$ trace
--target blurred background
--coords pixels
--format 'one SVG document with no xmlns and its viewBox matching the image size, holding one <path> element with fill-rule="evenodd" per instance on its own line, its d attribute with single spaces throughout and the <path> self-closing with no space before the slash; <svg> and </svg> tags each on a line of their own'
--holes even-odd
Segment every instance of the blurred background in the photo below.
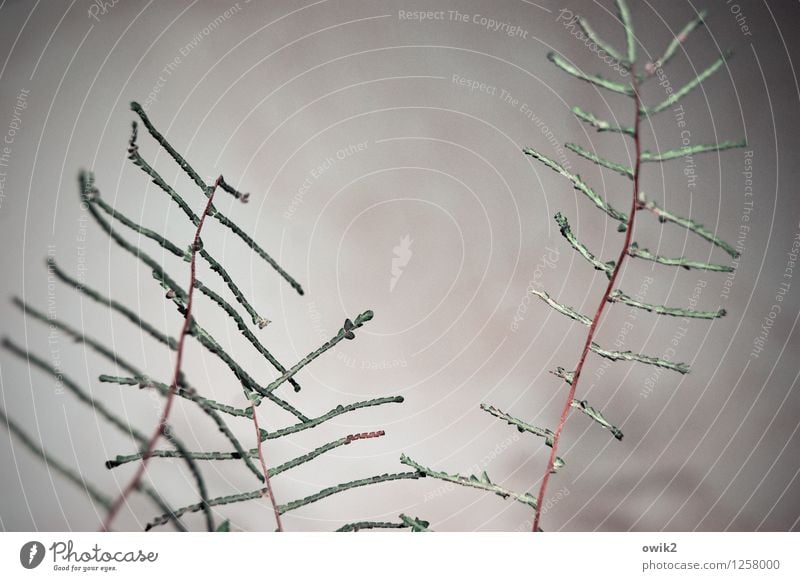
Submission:
<svg viewBox="0 0 800 581">
<path fill-rule="evenodd" d="M 109 240 L 78 200 L 77 171 L 92 170 L 103 199 L 128 216 L 186 247 L 195 230 L 174 203 L 125 157 L 135 101 L 209 183 L 218 175 L 252 196 L 248 206 L 222 195 L 217 206 L 254 237 L 306 290 L 302 297 L 230 232 L 210 220 L 202 238 L 271 325 L 256 333 L 287 367 L 337 333 L 345 318 L 372 308 L 376 318 L 297 375 L 303 391 L 280 387 L 279 394 L 311 417 L 343 404 L 386 395 L 404 395 L 405 403 L 359 410 L 292 437 L 268 441 L 264 452 L 272 466 L 347 434 L 383 429 L 387 436 L 336 449 L 273 480 L 278 502 L 290 502 L 338 482 L 403 470 L 400 453 L 441 471 L 481 474 L 514 490 L 536 492 L 549 455 L 542 441 L 480 411 L 485 402 L 536 425 L 556 427 L 567 386 L 547 371 L 576 364 L 587 331 L 528 293 L 536 288 L 591 316 L 608 281 L 568 246 L 552 217 L 560 210 L 581 240 L 604 261 L 616 258 L 624 235 L 563 178 L 520 152 L 529 145 L 579 174 L 614 206 L 628 211 L 632 183 L 573 155 L 563 144 L 573 142 L 614 160 L 630 164 L 633 142 L 620 134 L 597 132 L 571 115 L 572 105 L 623 124 L 632 124 L 632 101 L 565 75 L 545 58 L 555 50 L 586 71 L 622 82 L 626 80 L 581 38 L 572 16 L 585 15 L 599 34 L 622 50 L 625 40 L 611 1 L 404 1 L 220 1 L 30 2 L 6 0 L 0 3 L 0 242 L 2 246 L 1 333 L 68 377 L 145 434 L 157 423 L 163 400 L 134 387 L 100 383 L 97 375 L 125 373 L 58 330 L 25 315 L 11 302 L 14 296 L 95 338 L 160 380 L 168 382 L 175 355 L 122 317 L 55 279 L 44 264 L 48 255 L 79 282 L 129 306 L 162 332 L 177 337 L 182 319 L 143 264 Z M 619 287 L 649 303 L 728 312 L 718 321 L 682 320 L 610 304 L 597 343 L 688 363 L 689 375 L 590 355 L 577 392 L 626 434 L 621 442 L 577 411 L 569 418 L 558 452 L 567 464 L 551 480 L 541 526 L 550 531 L 800 530 L 798 339 L 800 283 L 794 276 L 800 232 L 798 151 L 797 2 L 630 0 L 643 67 L 702 9 L 710 9 L 706 24 L 687 38 L 661 78 L 647 82 L 642 98 L 653 105 L 706 69 L 728 47 L 736 56 L 680 103 L 643 123 L 644 147 L 652 151 L 746 137 L 748 147 L 644 166 L 641 190 L 671 211 L 702 223 L 743 252 L 737 261 L 694 234 L 642 212 L 634 239 L 657 254 L 736 265 L 735 274 L 691 271 L 629 259 Z M 51 454 L 112 498 L 129 482 L 135 464 L 107 471 L 103 462 L 137 447 L 50 376 L 5 349 L 0 352 L 0 403 L 7 414 Z M 355 520 L 395 520 L 400 512 L 419 517 L 439 531 L 529 531 L 532 514 L 526 506 L 429 478 L 388 483 L 343 493 L 284 515 L 286 530 L 331 530 Z M 0 434 L 0 530 L 96 530 L 104 514 L 81 489 L 56 474 L 4 430 Z M 203 395 L 238 406 L 247 405 L 240 385 L 220 361 L 190 339 L 183 370 Z M 210 301 L 199 295 L 195 316 L 264 385 L 278 376 Z M 229 450 L 210 419 L 180 400 L 169 419 L 191 450 Z M 197 491 L 184 463 L 154 458 L 147 477 L 174 507 L 197 502 Z M 148 134 L 140 130 L 139 151 L 199 214 L 206 199 Z M 212 497 L 253 490 L 260 486 L 240 461 L 202 463 Z M 270 504 L 259 500 L 217 508 L 218 519 L 230 518 L 236 530 L 273 530 Z M 116 522 L 117 528 L 139 530 L 158 512 L 147 500 L 135 496 Z M 189 268 L 150 241 L 122 231 L 186 286 Z M 291 416 L 266 402 L 258 412 L 263 427 L 272 430 L 294 423 Z M 198 276 L 233 303 L 233 296 L 203 263 Z M 254 442 L 251 422 L 231 420 L 231 427 L 248 447 Z M 186 521 L 201 530 L 200 514 Z"/>
</svg>

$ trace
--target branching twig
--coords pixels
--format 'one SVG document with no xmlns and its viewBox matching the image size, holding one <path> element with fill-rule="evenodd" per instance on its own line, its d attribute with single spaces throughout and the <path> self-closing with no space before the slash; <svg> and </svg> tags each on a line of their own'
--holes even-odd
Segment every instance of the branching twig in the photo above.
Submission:
<svg viewBox="0 0 800 581">
<path fill-rule="evenodd" d="M 548 482 L 556 461 L 556 454 L 561 434 L 574 399 L 580 375 L 593 342 L 594 336 L 606 307 L 610 295 L 614 288 L 631 243 L 638 202 L 639 176 L 641 161 L 640 117 L 638 113 L 641 108 L 638 83 L 633 64 L 635 59 L 631 58 L 632 86 L 636 111 L 634 126 L 635 157 L 632 176 L 633 184 L 633 191 L 631 208 L 626 225 L 625 238 L 617 260 L 610 274 L 609 281 L 591 323 L 581 355 L 572 377 L 572 381 L 569 385 L 569 392 L 553 437 L 553 444 L 547 466 L 539 488 L 533 522 L 532 531 L 538 532 L 541 511 Z M 617 0 L 627 29 L 629 16 L 624 0 Z M 631 30 L 628 34 L 629 49 L 629 58 L 635 53 L 632 44 L 633 34 Z"/>
<path fill-rule="evenodd" d="M 574 397 L 589 351 L 614 361 L 623 360 L 636 361 L 685 373 L 689 371 L 688 365 L 628 351 L 610 351 L 602 348 L 593 340 L 609 301 L 617 302 L 663 315 L 711 319 L 723 316 L 726 311 L 702 311 L 647 304 L 629 296 L 614 287 L 627 257 L 636 257 L 667 265 L 718 272 L 731 272 L 733 267 L 696 261 L 683 257 L 675 258 L 660 256 L 638 246 L 632 239 L 635 218 L 638 211 L 647 210 L 656 214 L 661 222 L 671 221 L 693 231 L 737 258 L 739 252 L 697 222 L 676 216 L 645 199 L 639 188 L 642 162 L 661 162 L 707 152 L 717 152 L 744 146 L 744 141 L 723 141 L 712 144 L 691 144 L 678 148 L 655 153 L 642 150 L 641 121 L 644 116 L 655 115 L 676 103 L 718 70 L 730 53 L 725 53 L 709 67 L 676 91 L 670 91 L 668 97 L 653 107 L 643 107 L 640 95 L 640 85 L 671 59 L 686 36 L 703 22 L 704 12 L 693 20 L 670 42 L 661 58 L 654 63 L 648 62 L 642 75 L 635 72 L 636 42 L 630 11 L 625 0 L 616 0 L 618 15 L 625 31 L 627 44 L 626 63 L 631 75 L 631 83 L 627 90 L 600 82 L 549 57 L 558 66 L 570 74 L 609 90 L 633 96 L 635 111 L 633 128 L 614 125 L 576 107 L 572 110 L 579 118 L 601 131 L 612 131 L 630 135 L 634 142 L 634 165 L 630 168 L 604 158 L 577 145 L 567 144 L 568 148 L 593 163 L 620 173 L 633 180 L 630 215 L 626 216 L 619 212 L 609 212 L 607 204 L 593 191 L 585 192 L 596 205 L 617 221 L 623 216 L 625 237 L 617 261 L 601 262 L 573 235 L 565 218 L 558 213 L 556 217 L 563 234 L 571 245 L 596 268 L 605 272 L 610 278 L 592 319 L 560 303 L 541 290 L 534 292 L 557 311 L 590 327 L 575 371 L 568 371 L 559 366 L 553 373 L 568 383 L 569 391 L 558 424 L 551 437 L 552 448 L 547 466 L 539 487 L 532 530 L 538 532 L 546 488 L 554 466 L 558 461 L 556 454 L 561 435 L 571 407 L 578 409 L 607 429 L 618 439 L 622 439 L 622 432 L 587 402 Z M 581 180 L 551 160 L 527 149 L 525 153 L 535 156 L 546 165 L 568 178 L 580 190 Z M 587 23 L 580 23 L 590 38 L 598 38 Z M 519 426 L 521 422 L 502 413 L 497 415 Z M 619 55 L 613 48 L 607 53 Z M 606 46 L 597 39 L 598 46 Z"/>
<path fill-rule="evenodd" d="M 182 361 L 185 342 L 192 318 L 193 294 L 196 277 L 196 255 L 199 248 L 201 231 L 206 217 L 212 205 L 215 192 L 220 182 L 221 177 L 216 180 L 212 187 L 208 188 L 208 200 L 197 226 L 191 248 L 189 288 L 187 295 L 183 324 L 179 338 L 172 382 L 161 417 L 153 433 L 148 442 L 141 462 L 134 476 L 126 487 L 113 503 L 103 524 L 102 529 L 107 531 L 111 529 L 111 525 L 130 492 L 138 486 L 143 476 L 152 453 L 158 440 L 164 433 L 166 423 L 170 413 L 181 372 Z"/>
<path fill-rule="evenodd" d="M 283 532 L 283 528 L 277 503 L 271 482 L 268 468 L 263 450 L 263 442 L 258 422 L 257 412 L 254 405 L 252 405 L 252 418 L 256 433 L 257 451 L 258 456 L 263 472 L 263 481 L 272 506 L 276 522 L 277 532 Z"/>
</svg>

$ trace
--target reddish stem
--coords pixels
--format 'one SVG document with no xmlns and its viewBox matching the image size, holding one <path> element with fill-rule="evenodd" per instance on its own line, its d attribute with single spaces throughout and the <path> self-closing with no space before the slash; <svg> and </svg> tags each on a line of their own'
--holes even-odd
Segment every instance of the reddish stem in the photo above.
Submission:
<svg viewBox="0 0 800 581">
<path fill-rule="evenodd" d="M 631 243 L 636 212 L 640 207 L 638 199 L 639 179 L 641 159 L 640 120 L 640 109 L 641 105 L 638 80 L 635 71 L 631 68 L 632 86 L 634 91 L 635 111 L 634 133 L 633 137 L 635 146 L 635 162 L 633 170 L 633 193 L 630 213 L 626 226 L 626 232 L 623 246 L 613 269 L 607 286 L 590 325 L 585 344 L 573 376 L 568 395 L 553 437 L 553 442 L 546 470 L 542 479 L 539 490 L 532 529 L 533 533 L 540 531 L 539 524 L 543 502 L 549 478 L 554 466 L 559 441 L 575 395 L 578 382 L 595 334 L 624 261 L 628 255 Z"/>
<path fill-rule="evenodd" d="M 354 441 L 359 440 L 365 439 L 369 439 L 381 437 L 385 435 L 385 430 L 379 430 L 377 431 L 367 432 L 355 434 L 351 434 L 346 437 L 345 444 L 349 444 Z"/>
<path fill-rule="evenodd" d="M 157 443 L 160 438 L 164 433 L 177 389 L 177 385 L 180 375 L 185 342 L 191 320 L 193 293 L 196 282 L 196 253 L 200 240 L 201 231 L 206 217 L 211 209 L 214 195 L 222 179 L 221 175 L 215 182 L 208 195 L 208 201 L 198 223 L 191 248 L 190 271 L 190 278 L 184 316 L 184 320 L 177 347 L 176 358 L 172 381 L 160 419 L 152 435 L 149 439 L 138 468 L 134 476 L 117 499 L 113 503 L 102 525 L 102 531 L 109 531 L 114 519 L 132 491 L 138 487 Z"/>
<path fill-rule="evenodd" d="M 277 532 L 283 532 L 283 528 L 278 507 L 271 484 L 267 464 L 263 452 L 262 445 L 263 445 L 256 411 L 255 404 L 252 405 L 253 419 L 256 432 L 258 456 L 260 461 L 263 472 L 265 485 L 270 501 L 272 505 L 277 527 Z"/>
</svg>

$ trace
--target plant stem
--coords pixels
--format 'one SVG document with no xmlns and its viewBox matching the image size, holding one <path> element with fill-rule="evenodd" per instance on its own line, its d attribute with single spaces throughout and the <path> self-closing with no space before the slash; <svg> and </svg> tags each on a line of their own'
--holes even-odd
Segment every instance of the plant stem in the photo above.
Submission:
<svg viewBox="0 0 800 581">
<path fill-rule="evenodd" d="M 279 509 L 274 494 L 272 486 L 270 481 L 269 470 L 266 463 L 263 451 L 263 442 L 259 426 L 255 403 L 252 406 L 252 416 L 256 434 L 257 447 L 258 455 L 263 472 L 265 487 L 272 505 L 277 527 L 277 532 L 283 532 Z"/>
<path fill-rule="evenodd" d="M 123 491 L 113 503 L 102 525 L 102 531 L 109 531 L 112 523 L 117 514 L 131 492 L 139 486 L 153 451 L 159 439 L 164 434 L 166 423 L 172 407 L 181 373 L 181 368 L 185 343 L 192 320 L 193 293 L 196 280 L 196 256 L 201 243 L 200 236 L 205 220 L 212 206 L 214 195 L 223 176 L 220 176 L 208 190 L 208 200 L 198 223 L 191 248 L 190 271 L 190 279 L 185 306 L 184 320 L 178 342 L 175 366 L 171 385 L 161 417 L 152 435 L 148 441 L 140 464 L 134 476 Z"/>
<path fill-rule="evenodd" d="M 553 441 L 549 458 L 539 489 L 533 522 L 532 531 L 536 532 L 540 531 L 539 524 L 545 494 L 550 475 L 555 465 L 557 449 L 564 426 L 574 400 L 580 375 L 593 342 L 594 336 L 613 290 L 618 276 L 630 249 L 636 212 L 639 207 L 638 195 L 641 160 L 640 114 L 641 102 L 639 91 L 639 82 L 635 72 L 633 63 L 631 63 L 631 83 L 635 105 L 635 116 L 633 136 L 635 151 L 635 162 L 633 168 L 633 189 L 631 209 L 626 226 L 624 242 L 609 278 L 607 286 L 590 325 L 585 344 L 571 381 L 567 399 L 562 410 L 559 422 L 553 436 Z"/>
</svg>

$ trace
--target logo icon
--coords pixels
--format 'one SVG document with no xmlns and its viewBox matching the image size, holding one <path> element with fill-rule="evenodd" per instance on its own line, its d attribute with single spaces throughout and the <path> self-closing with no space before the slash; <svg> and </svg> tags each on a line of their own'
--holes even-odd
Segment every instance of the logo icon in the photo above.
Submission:
<svg viewBox="0 0 800 581">
<path fill-rule="evenodd" d="M 413 254 L 410 247 L 414 240 L 407 234 L 401 238 L 399 244 L 393 248 L 394 257 L 392 258 L 391 271 L 392 277 L 390 281 L 390 292 L 393 292 L 398 281 L 403 273 L 404 268 L 407 266 Z"/>
<path fill-rule="evenodd" d="M 45 548 L 43 544 L 37 541 L 30 541 L 23 545 L 20 551 L 20 562 L 23 567 L 27 569 L 33 569 L 39 566 L 45 557 Z"/>
</svg>

